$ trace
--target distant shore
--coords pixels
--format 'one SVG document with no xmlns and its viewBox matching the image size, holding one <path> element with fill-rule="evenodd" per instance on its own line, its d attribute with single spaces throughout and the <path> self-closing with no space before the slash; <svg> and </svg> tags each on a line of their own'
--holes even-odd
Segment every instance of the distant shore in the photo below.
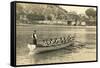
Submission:
<svg viewBox="0 0 100 68">
<path fill-rule="evenodd" d="M 87 25 L 83 26 L 73 26 L 61 24 L 20 24 L 16 24 L 16 26 L 31 26 L 29 25 L 38 26 L 44 26 L 45 25 L 46 26 L 47 25 L 48 27 L 53 26 L 57 25 L 55 26 L 59 27 L 60 26 L 67 27 L 80 28 L 96 28 L 96 26 L 85 26 Z M 48 25 L 49 25 L 50 26 L 48 26 Z"/>
</svg>

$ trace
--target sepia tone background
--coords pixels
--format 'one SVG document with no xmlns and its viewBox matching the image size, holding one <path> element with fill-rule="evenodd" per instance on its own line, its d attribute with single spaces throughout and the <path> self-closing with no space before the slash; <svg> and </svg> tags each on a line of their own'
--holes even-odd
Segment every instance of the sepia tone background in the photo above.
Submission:
<svg viewBox="0 0 100 68">
<path fill-rule="evenodd" d="M 69 6 L 55 5 L 32 4 L 18 3 L 16 6 L 16 14 L 17 12 L 16 19 L 16 29 L 17 33 L 16 40 L 17 38 L 16 44 L 17 44 L 16 48 L 17 52 L 16 54 L 17 58 L 16 57 L 18 66 L 19 65 L 34 64 L 57 63 L 69 62 L 86 61 L 91 61 L 96 60 L 96 8 L 92 7 Z M 62 37 L 62 36 L 66 37 L 66 35 L 71 34 L 76 34 L 76 40 L 86 44 L 86 47 L 82 48 L 78 47 L 74 48 L 71 47 L 51 52 L 47 53 L 33 55 L 32 57 L 28 57 L 27 55 L 29 51 L 28 52 L 27 43 L 31 43 L 32 39 L 31 38 L 32 33 L 34 29 L 37 30 L 38 39 L 38 43 L 39 42 L 44 39 L 58 37 Z"/>
<path fill-rule="evenodd" d="M 10 58 L 10 17 L 9 19 L 10 15 L 10 8 L 9 10 L 10 6 L 10 2 L 14 0 L 1 0 L 0 2 L 0 6 L 1 10 L 0 12 L 0 16 L 1 20 L 0 18 L 1 23 L 0 28 L 1 33 L 0 36 L 0 40 L 3 42 L 0 42 L 1 46 L 0 47 L 0 61 L 1 59 L 0 64 L 0 68 L 14 68 L 10 66 L 10 60 L 9 62 Z M 100 0 L 76 0 L 78 1 L 74 0 L 23 0 L 25 1 L 40 2 L 56 3 L 62 3 L 69 4 L 73 4 L 88 5 L 97 5 L 98 7 L 98 25 L 99 27 L 100 25 L 99 20 L 100 22 L 99 17 L 100 4 Z M 34 68 L 32 67 L 37 68 L 53 68 L 51 67 L 56 68 L 63 68 L 61 67 L 65 68 L 67 67 L 68 68 L 76 68 L 74 67 L 81 68 L 79 67 L 83 68 L 87 68 L 88 67 L 93 68 L 97 67 L 95 68 L 99 68 L 99 63 L 100 63 L 98 58 L 98 62 L 86 63 L 82 63 L 68 64 L 64 64 L 50 65 L 46 65 L 40 66 L 42 65 L 38 66 L 28 66 L 24 68 Z M 98 47 L 98 55 L 99 56 L 100 52 L 99 54 L 100 50 L 99 52 L 100 47 Z M 100 30 L 98 26 L 98 33 L 99 34 L 100 34 Z M 100 36 L 98 34 L 98 40 L 100 39 Z M 99 43 L 98 41 L 98 45 L 99 46 L 100 41 Z M 19 67 L 22 68 L 24 67 Z M 20 1 L 22 0 L 18 0 Z"/>
</svg>

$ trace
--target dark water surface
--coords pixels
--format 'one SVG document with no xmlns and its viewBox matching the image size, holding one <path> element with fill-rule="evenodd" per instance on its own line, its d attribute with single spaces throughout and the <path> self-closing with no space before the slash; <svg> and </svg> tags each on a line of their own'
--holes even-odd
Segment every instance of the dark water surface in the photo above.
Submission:
<svg viewBox="0 0 100 68">
<path fill-rule="evenodd" d="M 16 48 L 17 52 L 16 55 L 17 65 L 23 65 L 32 64 L 36 64 L 53 63 L 70 62 L 85 61 L 97 60 L 96 59 L 96 27 L 94 26 L 68 26 L 60 25 L 62 26 L 58 25 L 17 25 L 16 30 L 17 31 L 16 38 Z M 41 40 L 45 39 L 59 37 L 57 38 L 62 37 L 67 37 L 68 34 L 75 34 L 76 38 L 76 40 L 85 44 L 86 44 L 85 47 L 81 48 L 77 47 L 67 47 L 63 49 L 61 49 L 54 51 L 47 52 L 43 53 L 35 54 L 31 56 L 28 55 L 29 51 L 27 47 L 27 44 L 32 42 L 32 37 L 31 39 L 32 33 L 34 29 L 37 30 L 38 42 L 38 44 Z"/>
</svg>

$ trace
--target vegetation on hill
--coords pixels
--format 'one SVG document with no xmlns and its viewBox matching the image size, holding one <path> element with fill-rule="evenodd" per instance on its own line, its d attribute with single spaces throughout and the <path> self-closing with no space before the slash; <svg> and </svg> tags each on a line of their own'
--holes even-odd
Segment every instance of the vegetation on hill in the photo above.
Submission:
<svg viewBox="0 0 100 68">
<path fill-rule="evenodd" d="M 84 22 L 82 21 L 86 22 L 86 25 L 96 25 L 96 11 L 92 8 L 90 8 L 85 11 L 86 15 L 78 14 L 76 13 L 78 12 L 73 11 L 69 12 L 58 5 L 54 5 L 40 4 L 29 4 L 21 3 L 17 3 L 16 8 L 16 15 L 17 23 L 25 23 L 29 24 L 36 23 L 40 23 L 36 21 L 39 21 L 46 24 L 48 23 L 49 24 L 60 24 L 75 25 L 81 25 L 81 22 Z M 71 23 L 76 22 L 73 24 Z"/>
</svg>

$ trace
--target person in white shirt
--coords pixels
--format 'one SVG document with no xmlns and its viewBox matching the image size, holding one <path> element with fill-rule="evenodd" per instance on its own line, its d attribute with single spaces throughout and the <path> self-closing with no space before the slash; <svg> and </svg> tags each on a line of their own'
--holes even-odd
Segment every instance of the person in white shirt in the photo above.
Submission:
<svg viewBox="0 0 100 68">
<path fill-rule="evenodd" d="M 32 35 L 33 43 L 33 44 L 37 45 L 37 39 L 36 30 L 35 29 Z"/>
</svg>

